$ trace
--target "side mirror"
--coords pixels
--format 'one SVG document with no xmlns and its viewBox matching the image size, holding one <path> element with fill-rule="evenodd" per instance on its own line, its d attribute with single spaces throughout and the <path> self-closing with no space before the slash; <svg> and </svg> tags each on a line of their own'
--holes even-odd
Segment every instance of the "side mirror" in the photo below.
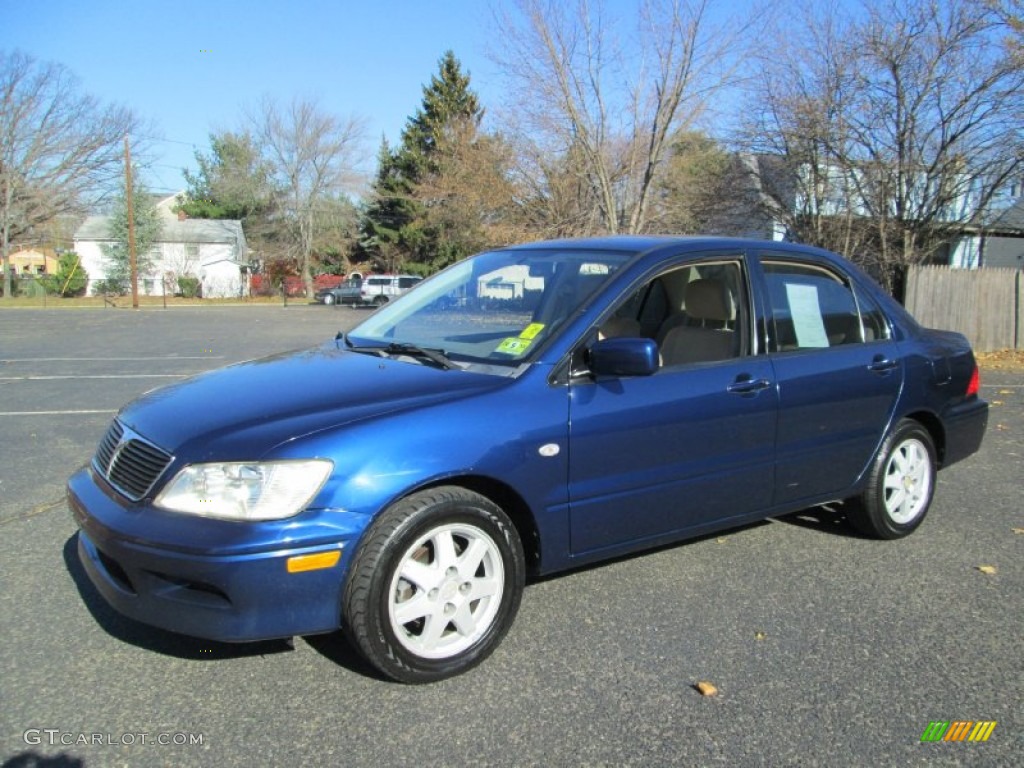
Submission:
<svg viewBox="0 0 1024 768">
<path fill-rule="evenodd" d="M 659 369 L 659 355 L 657 343 L 653 339 L 629 337 L 605 339 L 597 342 L 589 349 L 588 364 L 591 371 L 595 376 L 650 376 Z"/>
</svg>

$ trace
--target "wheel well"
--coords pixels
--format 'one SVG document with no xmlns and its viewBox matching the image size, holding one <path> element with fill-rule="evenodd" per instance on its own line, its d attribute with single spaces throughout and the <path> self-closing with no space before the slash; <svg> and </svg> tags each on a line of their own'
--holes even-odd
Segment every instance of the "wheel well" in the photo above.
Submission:
<svg viewBox="0 0 1024 768">
<path fill-rule="evenodd" d="M 945 432 L 942 424 L 938 417 L 931 413 L 927 412 L 915 412 L 917 413 L 908 414 L 906 418 L 916 421 L 924 427 L 929 433 L 933 441 L 939 466 L 943 464 L 945 456 Z"/>
<path fill-rule="evenodd" d="M 539 569 L 541 560 L 541 546 L 539 534 L 533 514 L 530 508 L 520 495 L 510 487 L 494 479 L 478 476 L 465 476 L 446 479 L 427 487 L 450 485 L 462 487 L 486 497 L 501 508 L 508 516 L 516 528 L 521 541 L 528 570 L 532 574 L 536 574 Z"/>
</svg>

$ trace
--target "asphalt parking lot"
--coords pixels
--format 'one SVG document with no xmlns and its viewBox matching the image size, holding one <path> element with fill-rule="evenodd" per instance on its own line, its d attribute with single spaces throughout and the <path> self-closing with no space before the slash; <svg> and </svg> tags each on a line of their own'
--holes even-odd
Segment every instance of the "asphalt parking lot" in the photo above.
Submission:
<svg viewBox="0 0 1024 768">
<path fill-rule="evenodd" d="M 63 483 L 91 454 L 118 407 L 144 391 L 223 364 L 321 342 L 365 316 L 365 310 L 296 306 L 148 310 L 0 310 L 0 753 L 4 766 L 295 765 L 395 766 L 756 765 L 1019 765 L 1024 744 L 1024 605 L 1022 482 L 1024 478 L 1024 373 L 983 373 L 983 396 L 992 403 L 989 431 L 981 453 L 940 473 L 936 499 L 922 528 L 902 542 L 876 542 L 853 535 L 839 510 L 814 510 L 530 584 L 514 627 L 493 657 L 467 675 L 429 686 L 409 687 L 383 681 L 367 670 L 338 634 L 240 646 L 221 645 L 151 629 L 115 615 L 94 592 L 77 561 L 75 528 L 63 500 Z M 934 721 L 996 721 L 987 743 L 921 743 L 924 730 Z M 705 698 L 694 687 L 700 680 L 714 683 L 719 694 Z"/>
</svg>

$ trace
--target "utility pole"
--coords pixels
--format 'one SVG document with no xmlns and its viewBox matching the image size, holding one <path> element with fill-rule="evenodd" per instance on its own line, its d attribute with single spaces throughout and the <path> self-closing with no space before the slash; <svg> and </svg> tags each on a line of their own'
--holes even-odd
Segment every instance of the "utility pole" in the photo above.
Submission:
<svg viewBox="0 0 1024 768">
<path fill-rule="evenodd" d="M 126 187 L 128 226 L 128 239 L 129 255 L 130 277 L 132 297 L 132 308 L 139 309 L 138 290 L 137 259 L 136 254 L 133 191 L 129 138 L 127 133 L 124 138 Z"/>
</svg>

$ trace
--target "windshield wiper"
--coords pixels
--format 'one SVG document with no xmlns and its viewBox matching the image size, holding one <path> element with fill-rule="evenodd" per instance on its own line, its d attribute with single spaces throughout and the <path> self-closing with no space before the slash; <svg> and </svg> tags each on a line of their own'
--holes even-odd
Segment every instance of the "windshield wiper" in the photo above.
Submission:
<svg viewBox="0 0 1024 768">
<path fill-rule="evenodd" d="M 449 370 L 456 367 L 454 363 L 446 356 L 444 350 L 432 348 L 423 348 L 413 344 L 403 343 L 391 343 L 383 348 L 386 353 L 392 355 L 406 355 L 428 360 L 434 363 L 439 367 L 445 370 Z"/>
<path fill-rule="evenodd" d="M 424 348 L 413 344 L 393 342 L 383 346 L 356 345 L 345 335 L 344 341 L 348 349 L 353 352 L 375 354 L 379 356 L 410 356 L 431 362 L 441 369 L 448 370 L 456 368 L 455 364 L 445 355 L 444 350 L 431 348 Z"/>
</svg>

